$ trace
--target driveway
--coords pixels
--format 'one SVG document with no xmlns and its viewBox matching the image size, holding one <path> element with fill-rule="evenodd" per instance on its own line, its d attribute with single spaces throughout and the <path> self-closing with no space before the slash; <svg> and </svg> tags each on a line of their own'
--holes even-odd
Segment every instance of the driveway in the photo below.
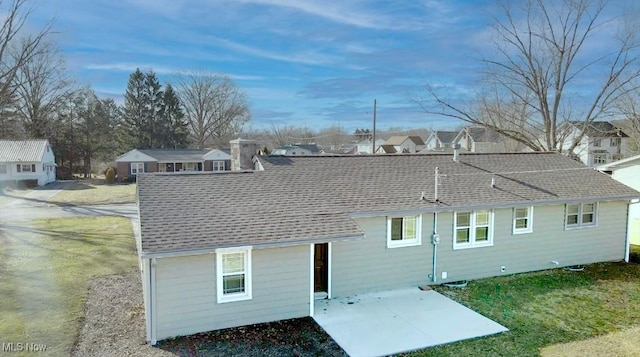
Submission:
<svg viewBox="0 0 640 357">
<path fill-rule="evenodd" d="M 434 291 L 423 291 L 417 288 L 407 289 L 360 295 L 344 299 L 316 300 L 314 319 L 350 356 L 380 356 L 401 353 L 457 341 L 500 333 L 509 330 L 503 326 Z"/>
</svg>

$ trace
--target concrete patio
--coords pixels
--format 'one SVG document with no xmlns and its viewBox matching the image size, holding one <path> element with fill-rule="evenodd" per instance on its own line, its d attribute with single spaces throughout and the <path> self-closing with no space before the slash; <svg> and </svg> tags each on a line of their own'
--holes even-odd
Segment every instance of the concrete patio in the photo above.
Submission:
<svg viewBox="0 0 640 357">
<path fill-rule="evenodd" d="M 434 291 L 423 291 L 416 288 L 358 295 L 347 298 L 315 301 L 315 320 L 351 357 L 366 356 L 381 356 L 410 351 L 467 339 L 490 335 L 508 331 L 505 327 Z"/>
</svg>

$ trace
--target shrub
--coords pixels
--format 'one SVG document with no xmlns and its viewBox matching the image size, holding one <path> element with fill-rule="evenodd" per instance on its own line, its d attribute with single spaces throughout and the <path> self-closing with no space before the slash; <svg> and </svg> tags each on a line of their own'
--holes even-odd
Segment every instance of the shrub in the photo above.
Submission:
<svg viewBox="0 0 640 357">
<path fill-rule="evenodd" d="M 116 170 L 111 166 L 110 166 L 106 169 L 105 173 L 105 177 L 106 183 L 111 184 L 115 182 L 116 174 Z"/>
</svg>

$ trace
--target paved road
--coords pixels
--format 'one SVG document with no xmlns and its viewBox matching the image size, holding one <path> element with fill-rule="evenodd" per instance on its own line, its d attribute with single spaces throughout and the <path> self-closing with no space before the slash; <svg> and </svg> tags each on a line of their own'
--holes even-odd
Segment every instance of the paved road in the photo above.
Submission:
<svg viewBox="0 0 640 357">
<path fill-rule="evenodd" d="M 41 198 L 47 198 L 42 195 L 35 197 L 29 197 L 29 195 L 22 197 L 4 195 L 0 195 L 0 231 L 4 228 L 13 227 L 11 228 L 21 227 L 28 230 L 31 225 L 30 222 L 35 219 L 73 217 L 96 216 L 107 216 L 114 215 L 121 216 L 131 219 L 132 227 L 135 237 L 139 238 L 139 230 L 137 205 L 135 203 L 119 204 L 97 205 L 59 205 L 46 202 Z M 54 196 L 49 193 L 47 196 Z"/>
<path fill-rule="evenodd" d="M 0 207 L 0 223 L 5 222 L 11 222 L 24 221 L 43 218 L 73 217 L 84 216 L 97 216 L 114 215 L 123 216 L 132 219 L 138 219 L 137 207 L 135 203 L 103 205 L 88 205 L 72 206 L 45 204 L 39 204 L 27 205 L 23 204 Z"/>
</svg>

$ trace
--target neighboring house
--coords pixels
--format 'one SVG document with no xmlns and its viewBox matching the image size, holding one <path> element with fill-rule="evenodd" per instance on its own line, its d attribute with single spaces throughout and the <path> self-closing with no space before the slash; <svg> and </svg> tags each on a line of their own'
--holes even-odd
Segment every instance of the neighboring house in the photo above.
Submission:
<svg viewBox="0 0 640 357">
<path fill-rule="evenodd" d="M 219 149 L 206 149 L 202 150 L 198 149 L 134 149 L 120 156 L 116 160 L 117 170 L 119 179 L 122 180 L 126 177 L 136 176 L 138 173 L 147 172 L 174 172 L 197 171 L 227 171 L 231 169 L 231 158 L 229 150 Z"/>
<path fill-rule="evenodd" d="M 54 154 L 48 140 L 26 140 L 18 141 L 0 140 L 0 182 L 7 182 L 14 183 L 23 182 L 36 184 L 39 186 L 43 186 L 56 180 L 56 167 Z"/>
<path fill-rule="evenodd" d="M 563 143 L 563 151 L 567 151 L 576 138 L 584 130 L 584 135 L 573 150 L 572 155 L 587 166 L 594 167 L 622 159 L 629 156 L 628 145 L 629 136 L 611 123 L 606 121 L 594 121 L 587 125 L 586 130 L 584 127 L 585 124 L 581 122 L 571 122 L 564 125 L 564 129 L 567 130 L 565 141 Z"/>
<path fill-rule="evenodd" d="M 361 293 L 436 284 L 584 264 L 627 259 L 627 211 L 630 200 L 640 197 L 640 193 L 563 155 L 551 153 L 491 154 L 460 154 L 456 163 L 450 155 L 370 155 L 301 157 L 257 156 L 250 160 L 250 152 L 242 160 L 259 169 L 253 172 L 195 173 L 182 175 L 142 174 L 137 181 L 141 235 L 137 241 L 142 277 L 148 340 L 153 343 L 166 338 L 231 327 L 314 315 L 315 299 L 345 297 Z"/>
<path fill-rule="evenodd" d="M 418 136 L 392 136 L 384 142 L 381 146 L 384 152 L 388 154 L 403 153 L 416 153 L 424 149 L 425 145 L 424 141 Z"/>
<path fill-rule="evenodd" d="M 350 143 L 352 144 L 343 144 L 338 147 L 334 147 L 330 150 L 327 151 L 326 154 L 343 155 L 353 155 L 358 154 L 358 144 Z"/>
<path fill-rule="evenodd" d="M 640 155 L 638 155 L 596 167 L 600 171 L 609 174 L 616 180 L 636 190 L 640 191 Z M 640 245 L 640 200 L 634 200 L 629 208 L 629 215 L 630 219 L 629 226 L 630 244 Z"/>
<path fill-rule="evenodd" d="M 483 127 L 476 127 L 471 126 L 463 128 L 453 139 L 451 144 L 455 145 L 460 145 L 460 148 L 465 151 L 477 153 L 501 153 L 506 151 L 504 137 L 492 129 Z"/>
<path fill-rule="evenodd" d="M 299 156 L 318 155 L 322 153 L 321 149 L 318 145 L 314 144 L 296 144 L 294 145 L 286 145 L 279 147 L 275 149 L 271 152 L 272 155 L 293 156 Z"/>
<path fill-rule="evenodd" d="M 425 142 L 425 150 L 453 150 L 453 141 L 459 133 L 458 131 L 433 131 L 430 135 Z"/>
<path fill-rule="evenodd" d="M 370 139 L 367 140 L 364 140 L 356 144 L 357 146 L 356 152 L 362 154 L 371 154 L 376 151 L 380 150 L 381 145 L 383 145 L 385 141 L 385 139 L 377 139 L 374 146 L 376 150 L 372 151 L 372 144 Z"/>
</svg>

